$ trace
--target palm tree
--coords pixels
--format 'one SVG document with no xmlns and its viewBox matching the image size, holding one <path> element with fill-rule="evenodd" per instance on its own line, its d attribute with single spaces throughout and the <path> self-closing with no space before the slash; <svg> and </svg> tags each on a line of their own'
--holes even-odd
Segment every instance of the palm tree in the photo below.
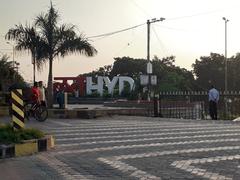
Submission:
<svg viewBox="0 0 240 180">
<path fill-rule="evenodd" d="M 17 83 L 23 82 L 23 79 L 19 73 L 17 72 L 16 71 L 13 66 L 13 62 L 11 61 L 9 61 L 9 57 L 7 55 L 3 55 L 0 59 L 0 90 L 6 91 L 7 90 L 7 86 L 14 83 L 19 82 Z"/>
<path fill-rule="evenodd" d="M 41 39 L 43 40 L 43 44 L 42 54 L 45 59 L 49 61 L 49 65 L 48 86 L 48 103 L 50 107 L 52 107 L 53 101 L 53 60 L 57 57 L 62 56 L 60 57 L 64 57 L 67 55 L 74 53 L 78 53 L 83 54 L 87 56 L 91 56 L 96 55 L 97 51 L 87 40 L 83 35 L 78 36 L 75 31 L 75 26 L 63 24 L 59 26 L 58 24 L 59 16 L 58 12 L 54 9 L 51 2 L 50 8 L 47 13 L 43 15 L 43 13 L 36 17 L 35 22 L 36 27 L 38 28 L 41 35 Z"/>
<path fill-rule="evenodd" d="M 40 58 L 41 56 L 41 49 L 42 45 L 40 37 L 37 32 L 35 28 L 35 27 L 27 25 L 24 28 L 24 26 L 20 24 L 21 25 L 15 25 L 15 27 L 10 29 L 7 33 L 5 37 L 6 39 L 11 40 L 15 40 L 17 44 L 15 47 L 15 49 L 19 51 L 23 51 L 27 50 L 31 52 L 33 68 L 33 80 L 35 83 L 35 70 L 36 64 L 39 71 L 40 70 L 41 70 L 43 62 Z"/>
</svg>

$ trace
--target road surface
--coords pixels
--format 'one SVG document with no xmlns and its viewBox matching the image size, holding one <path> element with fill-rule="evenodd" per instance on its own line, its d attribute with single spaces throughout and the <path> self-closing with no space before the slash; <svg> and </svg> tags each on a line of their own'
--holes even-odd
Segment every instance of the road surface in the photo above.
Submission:
<svg viewBox="0 0 240 180">
<path fill-rule="evenodd" d="M 115 116 L 113 117 L 105 117 L 97 119 L 81 120 L 74 119 L 70 120 L 65 119 L 50 119 L 43 123 L 32 121 L 28 122 L 27 126 L 32 127 L 36 127 L 54 135 L 56 139 L 56 146 L 54 150 L 37 154 L 32 156 L 0 160 L 0 180 L 38 180 L 42 179 L 75 180 L 135 180 L 139 179 L 143 180 L 152 179 L 228 179 L 240 179 L 240 122 L 222 121 L 169 119 L 145 117 L 123 116 Z"/>
</svg>

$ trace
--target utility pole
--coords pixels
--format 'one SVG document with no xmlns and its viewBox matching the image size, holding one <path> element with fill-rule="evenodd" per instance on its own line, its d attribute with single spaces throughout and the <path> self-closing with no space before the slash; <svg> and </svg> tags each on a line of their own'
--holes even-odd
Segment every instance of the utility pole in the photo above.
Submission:
<svg viewBox="0 0 240 180">
<path fill-rule="evenodd" d="M 150 61 L 150 27 L 151 23 L 153 23 L 165 20 L 166 19 L 162 17 L 159 19 L 154 18 L 150 20 L 147 20 L 147 66 L 148 82 L 148 101 L 150 101 L 151 91 L 151 84 L 150 79 L 151 81 L 150 77 L 150 74 L 152 74 L 152 65 Z"/>
<path fill-rule="evenodd" d="M 151 23 L 153 23 L 165 20 L 165 18 L 161 17 L 162 18 L 158 19 L 155 18 L 151 20 L 147 20 L 147 61 L 150 62 L 150 27 Z"/>
</svg>

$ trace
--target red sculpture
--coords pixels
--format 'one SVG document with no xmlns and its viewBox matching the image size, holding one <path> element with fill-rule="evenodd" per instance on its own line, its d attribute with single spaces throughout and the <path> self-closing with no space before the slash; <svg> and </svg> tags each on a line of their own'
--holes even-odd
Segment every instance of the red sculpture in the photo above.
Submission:
<svg viewBox="0 0 240 180">
<path fill-rule="evenodd" d="M 57 81 L 63 81 L 61 82 L 54 82 L 53 87 L 54 92 L 56 92 L 60 90 L 64 90 L 62 91 L 72 93 L 78 91 L 80 96 L 84 96 L 86 91 L 86 77 L 82 76 L 77 76 L 79 77 L 54 77 L 54 80 Z M 72 81 L 72 84 L 69 84 L 68 81 Z"/>
</svg>

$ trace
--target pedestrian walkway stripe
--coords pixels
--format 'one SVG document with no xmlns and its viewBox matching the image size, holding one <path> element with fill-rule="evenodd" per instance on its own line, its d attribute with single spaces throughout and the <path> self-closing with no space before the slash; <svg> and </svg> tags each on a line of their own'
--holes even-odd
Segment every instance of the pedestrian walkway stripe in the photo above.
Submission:
<svg viewBox="0 0 240 180">
<path fill-rule="evenodd" d="M 78 129 L 82 131 L 95 131 L 100 129 L 101 127 L 101 130 L 117 130 L 126 129 L 147 128 L 157 127 L 166 128 L 174 128 L 179 127 L 177 128 L 184 127 L 210 127 L 208 126 L 214 127 L 221 126 L 217 124 L 209 124 L 205 125 L 199 124 L 189 124 L 191 125 L 185 124 L 181 124 L 177 126 L 178 125 L 160 124 L 145 124 L 143 123 L 139 125 L 123 124 L 117 124 L 113 126 L 109 125 L 99 125 L 89 126 L 82 124 L 78 125 L 74 124 L 71 123 L 71 126 L 67 127 L 49 127 L 46 129 L 51 130 L 63 130 L 74 129 Z"/>
<path fill-rule="evenodd" d="M 233 142 L 239 142 L 240 140 L 239 138 L 233 138 L 229 139 L 224 139 L 208 140 L 190 141 L 172 142 L 164 143 L 160 143 L 142 144 L 125 145 L 117 146 L 112 146 L 95 148 L 87 149 L 68 150 L 64 150 L 56 152 L 56 154 L 60 155 L 63 154 L 75 154 L 86 153 L 95 152 L 108 151 L 124 149 L 131 149 L 140 148 L 159 147 L 165 146 L 182 145 L 196 144 L 209 143 L 214 143 Z"/>
<path fill-rule="evenodd" d="M 134 177 L 138 179 L 161 179 L 161 177 L 156 177 L 144 171 L 140 170 L 135 167 L 129 165 L 122 161 L 120 160 L 126 160 L 130 159 L 143 158 L 154 157 L 171 155 L 175 155 L 187 153 L 207 152 L 224 151 L 235 150 L 239 150 L 240 146 L 225 146 L 221 147 L 205 148 L 187 149 L 168 151 L 159 151 L 155 152 L 145 153 L 130 155 L 125 155 L 106 157 L 102 157 L 98 158 L 98 160 L 104 163 L 109 165 L 114 168 L 119 170 L 122 172 L 127 172 L 131 175 L 130 176 Z M 228 179 L 227 177 L 217 174 L 216 178 L 214 179 Z M 239 155 L 235 155 L 237 156 L 232 156 L 226 157 L 229 159 L 239 159 Z M 182 162 L 180 161 L 176 161 L 171 164 L 172 166 L 176 166 L 178 162 Z M 185 167 L 189 164 L 181 164 L 181 167 Z M 207 162 L 211 158 L 205 158 Z M 224 156 L 223 158 L 219 160 L 226 159 Z M 204 178 L 204 174 L 200 176 Z M 188 162 L 186 161 L 181 161 L 184 162 Z"/>
<path fill-rule="evenodd" d="M 209 133 L 228 132 L 239 132 L 240 130 L 240 129 L 235 127 L 233 128 L 223 128 L 215 130 L 210 130 L 214 128 L 204 128 L 207 130 L 201 131 L 201 128 L 199 132 L 198 130 L 194 131 L 190 131 L 174 132 L 158 132 L 150 130 L 146 131 L 142 131 L 142 134 L 141 131 L 132 131 L 132 133 L 140 133 L 138 134 L 129 134 L 130 132 L 125 133 L 119 132 L 118 134 L 124 134 L 122 135 L 112 135 L 118 133 L 113 132 L 111 133 L 107 133 L 101 134 L 100 132 L 98 136 L 88 136 L 88 138 L 87 135 L 95 135 L 97 134 L 84 133 L 80 133 L 62 134 L 54 134 L 55 138 L 56 136 L 58 140 L 59 141 L 68 141 L 70 137 L 66 138 L 61 138 L 62 137 L 73 136 L 75 136 L 75 137 L 72 137 L 71 138 L 71 140 L 75 140 L 98 139 L 115 138 L 140 137 L 149 136 L 153 136 L 158 135 L 156 136 L 165 135 L 163 136 L 170 135 L 174 135 L 193 134 Z M 76 137 L 76 136 L 80 136 L 84 136 L 82 135 L 87 136 L 85 137 Z M 103 135 L 105 136 L 102 136 Z"/>
<path fill-rule="evenodd" d="M 12 105 L 12 119 L 13 127 L 15 130 L 18 129 L 24 128 L 24 110 L 23 97 L 22 90 L 20 89 L 15 90 L 11 91 Z"/>
<path fill-rule="evenodd" d="M 84 145 L 102 144 L 118 143 L 135 142 L 149 141 L 164 140 L 169 140 L 182 139 L 186 139 L 203 138 L 220 137 L 236 136 L 240 136 L 240 133 L 230 133 L 228 134 L 219 134 L 203 135 L 187 136 L 183 136 L 165 137 L 159 137 L 149 138 L 131 139 L 116 140 L 98 141 L 85 142 L 77 143 L 67 143 L 59 144 L 58 147 L 70 147 Z M 69 142 L 71 139 L 72 138 L 69 138 Z"/>
<path fill-rule="evenodd" d="M 49 132 L 56 134 L 69 133 L 74 132 L 74 136 L 76 132 L 77 135 L 88 135 L 113 134 L 120 134 L 131 133 L 154 132 L 154 131 L 161 132 L 176 131 L 193 130 L 210 129 L 220 129 L 231 128 L 235 128 L 239 129 L 240 127 L 240 126 L 231 126 L 233 125 L 227 126 L 227 125 L 223 127 L 222 126 L 218 127 L 204 126 L 185 128 L 168 129 L 162 128 L 160 126 L 149 128 L 141 128 L 143 127 L 137 128 L 131 129 L 131 130 L 127 128 L 122 128 L 120 132 L 115 130 L 113 130 L 105 131 L 99 128 L 99 129 L 97 130 L 102 132 L 90 131 L 82 131 L 78 129 L 70 129 L 62 130 L 64 129 L 58 130 L 54 130 Z"/>
<path fill-rule="evenodd" d="M 208 169 L 197 168 L 194 164 L 214 163 L 221 161 L 229 161 L 238 160 L 239 162 L 240 156 L 238 153 L 237 155 L 223 156 L 209 157 L 205 158 L 191 159 L 178 161 L 174 161 L 171 165 L 178 169 L 181 169 L 194 175 L 195 175 L 212 180 L 218 179 L 231 180 L 233 179 L 230 177 L 224 176 L 219 173 L 217 173 L 211 172 L 206 170 Z M 203 172 L 205 173 L 202 173 Z"/>
</svg>

